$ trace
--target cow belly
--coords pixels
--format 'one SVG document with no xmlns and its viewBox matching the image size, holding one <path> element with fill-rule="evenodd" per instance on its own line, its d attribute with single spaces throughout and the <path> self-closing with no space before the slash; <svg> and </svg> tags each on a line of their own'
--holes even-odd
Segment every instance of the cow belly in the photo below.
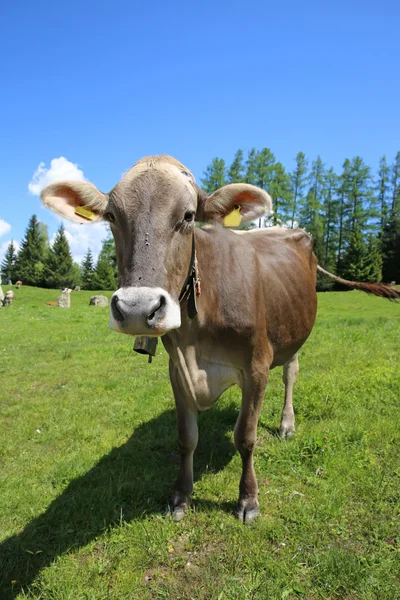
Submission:
<svg viewBox="0 0 400 600">
<path fill-rule="evenodd" d="M 273 361 L 269 368 L 272 369 L 276 367 L 282 366 L 286 364 L 298 351 L 302 347 L 306 340 L 308 336 L 301 341 L 289 347 L 282 349 L 275 350 L 274 353 Z"/>
<path fill-rule="evenodd" d="M 240 370 L 229 363 L 218 357 L 213 357 L 209 359 L 199 358 L 196 354 L 195 348 L 193 347 L 182 349 L 178 347 L 168 346 L 163 340 L 175 368 L 179 375 L 179 379 L 182 391 L 187 401 L 195 406 L 197 410 L 203 411 L 211 407 L 214 402 L 230 387 L 236 384 L 240 385 L 241 381 L 241 374 Z"/>
<path fill-rule="evenodd" d="M 240 385 L 240 373 L 232 365 L 213 363 L 215 362 L 202 362 L 194 369 L 190 369 L 189 372 L 193 383 L 194 397 L 197 409 L 201 411 L 209 408 L 221 395 L 225 391 L 230 387 L 236 384 Z"/>
</svg>

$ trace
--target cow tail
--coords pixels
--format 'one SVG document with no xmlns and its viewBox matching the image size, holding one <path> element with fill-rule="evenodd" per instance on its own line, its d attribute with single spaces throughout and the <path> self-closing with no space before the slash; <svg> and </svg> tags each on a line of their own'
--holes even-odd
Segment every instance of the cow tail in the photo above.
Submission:
<svg viewBox="0 0 400 600">
<path fill-rule="evenodd" d="M 327 271 L 317 264 L 317 268 L 319 272 L 327 276 L 335 281 L 348 287 L 381 297 L 394 301 L 400 301 L 400 289 L 388 284 L 374 283 L 358 282 L 346 280 Z"/>
</svg>

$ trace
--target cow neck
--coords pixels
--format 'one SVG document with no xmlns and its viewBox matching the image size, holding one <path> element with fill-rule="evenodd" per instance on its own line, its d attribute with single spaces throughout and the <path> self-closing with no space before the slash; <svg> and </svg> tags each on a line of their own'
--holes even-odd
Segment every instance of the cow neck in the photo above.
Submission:
<svg viewBox="0 0 400 600">
<path fill-rule="evenodd" d="M 197 308 L 196 296 L 200 296 L 200 278 L 198 274 L 197 260 L 195 244 L 195 236 L 193 230 L 192 241 L 192 245 L 191 258 L 189 268 L 189 272 L 179 298 L 180 305 L 187 300 L 187 305 L 188 315 L 191 320 L 196 316 L 198 311 Z"/>
</svg>

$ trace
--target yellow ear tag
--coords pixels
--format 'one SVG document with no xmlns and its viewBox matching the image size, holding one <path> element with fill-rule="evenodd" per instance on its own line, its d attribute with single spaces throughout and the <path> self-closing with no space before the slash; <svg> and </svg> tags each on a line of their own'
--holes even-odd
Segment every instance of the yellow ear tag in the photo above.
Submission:
<svg viewBox="0 0 400 600">
<path fill-rule="evenodd" d="M 224 217 L 223 222 L 223 226 L 226 227 L 238 227 L 241 223 L 242 219 L 242 215 L 240 213 L 241 208 L 240 206 L 236 206 L 231 213 L 230 213 Z"/>
<path fill-rule="evenodd" d="M 75 214 L 76 214 L 85 218 L 89 220 L 92 220 L 96 217 L 95 213 L 88 208 L 80 206 L 75 207 Z"/>
</svg>

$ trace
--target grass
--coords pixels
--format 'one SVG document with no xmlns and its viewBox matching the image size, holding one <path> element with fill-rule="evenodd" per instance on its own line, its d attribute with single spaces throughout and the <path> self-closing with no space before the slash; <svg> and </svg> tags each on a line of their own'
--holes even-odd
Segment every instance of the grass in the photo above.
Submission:
<svg viewBox="0 0 400 600">
<path fill-rule="evenodd" d="M 300 373 L 295 388 L 296 436 L 286 443 L 276 436 L 284 394 L 280 368 L 272 372 L 259 427 L 259 441 L 255 461 L 259 481 L 262 516 L 251 528 L 240 525 L 233 516 L 240 474 L 240 460 L 234 449 L 232 432 L 240 403 L 239 389 L 231 388 L 210 411 L 200 415 L 200 441 L 195 457 L 195 490 L 193 507 L 183 522 L 176 524 L 162 514 L 176 473 L 178 456 L 172 394 L 167 373 L 167 356 L 161 345 L 152 365 L 132 351 L 133 339 L 108 330 L 108 309 L 88 306 L 90 292 L 72 293 L 72 308 L 63 310 L 45 304 L 56 299 L 57 291 L 21 287 L 12 306 L 0 309 L 0 491 L 0 599 L 82 600 L 169 599 L 177 600 L 290 599 L 400 599 L 400 403 L 400 306 L 357 292 L 320 294 L 318 320 L 311 337 L 300 353 Z"/>
</svg>

